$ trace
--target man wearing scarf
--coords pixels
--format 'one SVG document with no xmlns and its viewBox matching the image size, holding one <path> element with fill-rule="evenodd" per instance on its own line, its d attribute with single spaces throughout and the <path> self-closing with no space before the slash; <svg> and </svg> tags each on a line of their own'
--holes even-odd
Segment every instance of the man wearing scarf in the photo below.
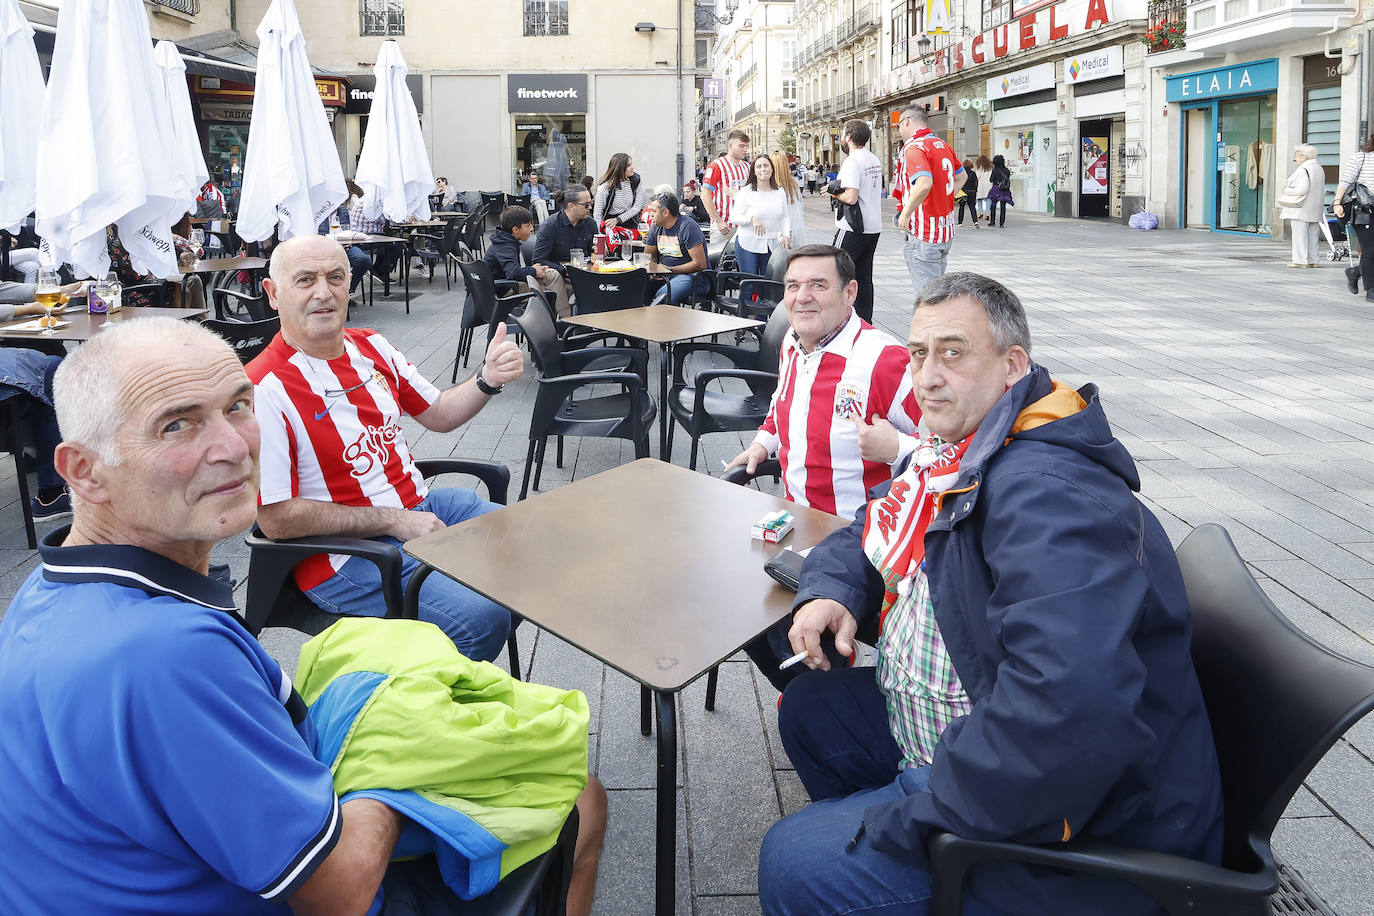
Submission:
<svg viewBox="0 0 1374 916">
<path fill-rule="evenodd" d="M 932 831 L 1042 845 L 1087 836 L 1218 864 L 1222 845 L 1222 795 L 1211 731 L 1190 657 L 1190 616 L 1182 578 L 1164 530 L 1133 494 L 1140 482 L 1128 451 L 1112 435 L 1094 384 L 1075 391 L 1032 362 L 1026 316 L 1017 297 L 992 279 L 958 272 L 933 280 L 917 298 L 909 343 L 913 383 L 922 415 L 922 444 L 850 526 L 823 541 L 805 562 L 789 640 L 812 670 L 789 683 L 778 708 L 781 739 L 814 803 L 774 825 L 765 839 L 759 865 L 760 902 L 765 914 L 889 911 L 925 915 L 931 890 L 925 848 Z M 1154 902 L 1125 882 L 1007 863 L 973 869 L 965 896 L 964 916 L 1027 914 L 1143 916 L 1159 912 Z M 877 616 L 881 626 L 876 667 L 833 670 L 820 638 L 830 634 L 840 655 L 850 654 L 859 620 Z"/>
</svg>

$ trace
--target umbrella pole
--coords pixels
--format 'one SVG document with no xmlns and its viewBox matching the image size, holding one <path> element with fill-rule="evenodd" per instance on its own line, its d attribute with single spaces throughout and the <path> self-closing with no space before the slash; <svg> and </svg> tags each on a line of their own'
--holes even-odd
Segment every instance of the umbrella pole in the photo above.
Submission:
<svg viewBox="0 0 1374 916">
<path fill-rule="evenodd" d="M 0 280 L 9 275 L 10 267 L 10 256 L 11 234 L 6 230 L 0 230 Z"/>
</svg>

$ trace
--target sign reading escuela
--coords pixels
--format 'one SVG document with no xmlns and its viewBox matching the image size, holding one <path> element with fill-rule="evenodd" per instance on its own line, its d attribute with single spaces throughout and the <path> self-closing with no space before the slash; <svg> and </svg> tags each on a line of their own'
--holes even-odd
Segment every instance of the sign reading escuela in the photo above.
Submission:
<svg viewBox="0 0 1374 916">
<path fill-rule="evenodd" d="M 514 113 L 578 113 L 587 111 L 587 75 L 579 74 L 507 74 L 508 98 L 508 111 Z"/>
</svg>

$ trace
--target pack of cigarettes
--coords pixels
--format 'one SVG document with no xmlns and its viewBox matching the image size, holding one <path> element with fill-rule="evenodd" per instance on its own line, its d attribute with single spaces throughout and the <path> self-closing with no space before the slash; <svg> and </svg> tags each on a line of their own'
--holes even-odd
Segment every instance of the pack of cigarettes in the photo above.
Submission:
<svg viewBox="0 0 1374 916">
<path fill-rule="evenodd" d="M 794 528 L 794 516 L 786 510 L 778 510 L 766 515 L 753 524 L 751 534 L 752 538 L 762 540 L 769 543 L 776 543 L 780 541 Z"/>
</svg>

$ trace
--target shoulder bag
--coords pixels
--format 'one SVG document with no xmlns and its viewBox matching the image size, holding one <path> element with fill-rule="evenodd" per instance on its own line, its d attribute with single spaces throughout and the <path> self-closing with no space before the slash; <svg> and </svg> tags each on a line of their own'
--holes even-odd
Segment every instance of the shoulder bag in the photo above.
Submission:
<svg viewBox="0 0 1374 916">
<path fill-rule="evenodd" d="M 1361 182 L 1359 176 L 1363 174 L 1363 170 L 1367 153 L 1362 153 L 1361 163 L 1355 179 L 1347 190 L 1341 202 L 1342 207 L 1349 211 L 1362 210 L 1368 213 L 1374 213 L 1374 193 Z"/>
</svg>

